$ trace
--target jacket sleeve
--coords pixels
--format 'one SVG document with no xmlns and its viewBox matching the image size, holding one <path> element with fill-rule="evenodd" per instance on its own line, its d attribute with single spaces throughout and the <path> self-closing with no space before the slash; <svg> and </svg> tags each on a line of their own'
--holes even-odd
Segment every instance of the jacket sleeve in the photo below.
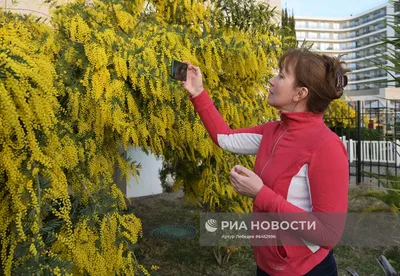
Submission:
<svg viewBox="0 0 400 276">
<path fill-rule="evenodd" d="M 265 185 L 257 195 L 254 202 L 255 206 L 262 212 L 272 213 L 282 220 L 291 222 L 300 220 L 312 223 L 316 226 L 311 229 L 306 228 L 302 229 L 290 230 L 302 239 L 328 249 L 332 248 L 339 242 L 344 230 L 348 205 L 348 197 L 349 167 L 348 163 L 347 152 L 342 142 L 338 139 L 334 138 L 323 142 L 321 147 L 315 151 L 310 160 L 308 170 L 308 178 L 312 209 L 310 213 L 294 205 Z"/>
<path fill-rule="evenodd" d="M 257 154 L 262 138 L 265 124 L 248 128 L 244 128 L 233 130 L 229 127 L 215 106 L 212 100 L 205 89 L 200 94 L 195 97 L 189 97 L 213 141 L 221 148 L 233 153 L 254 155 Z"/>
</svg>

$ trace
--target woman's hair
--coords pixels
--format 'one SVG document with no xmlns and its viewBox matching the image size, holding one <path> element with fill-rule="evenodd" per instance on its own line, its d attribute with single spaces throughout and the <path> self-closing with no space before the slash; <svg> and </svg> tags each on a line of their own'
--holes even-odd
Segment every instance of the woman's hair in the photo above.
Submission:
<svg viewBox="0 0 400 276">
<path fill-rule="evenodd" d="M 307 110 L 315 113 L 323 113 L 327 108 L 332 100 L 340 98 L 343 93 L 343 89 L 347 84 L 348 80 L 345 74 L 350 71 L 342 66 L 343 62 L 338 58 L 325 55 L 319 55 L 303 48 L 299 49 L 293 49 L 289 50 L 282 55 L 279 61 L 279 67 L 281 71 L 284 67 L 286 71 L 292 72 L 295 78 L 294 87 L 305 87 L 308 89 L 307 105 Z"/>
</svg>

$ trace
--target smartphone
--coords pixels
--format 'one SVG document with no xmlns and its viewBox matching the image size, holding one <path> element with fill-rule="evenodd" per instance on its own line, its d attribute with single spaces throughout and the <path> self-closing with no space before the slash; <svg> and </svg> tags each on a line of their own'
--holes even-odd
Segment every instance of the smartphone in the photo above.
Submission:
<svg viewBox="0 0 400 276">
<path fill-rule="evenodd" d="M 172 60 L 171 67 L 171 77 L 176 80 L 185 81 L 186 81 L 187 73 L 187 64 L 180 62 L 176 60 Z"/>
</svg>

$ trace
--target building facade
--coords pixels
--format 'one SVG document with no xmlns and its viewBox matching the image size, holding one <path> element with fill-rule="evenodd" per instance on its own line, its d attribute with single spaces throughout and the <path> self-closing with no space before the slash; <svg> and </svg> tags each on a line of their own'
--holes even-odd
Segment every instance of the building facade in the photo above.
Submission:
<svg viewBox="0 0 400 276">
<path fill-rule="evenodd" d="M 366 11 L 360 14 L 344 18 L 303 17 L 295 16 L 296 25 L 295 26 L 297 39 L 300 44 L 305 41 L 308 44 L 312 44 L 312 49 L 317 52 L 337 56 L 341 56 L 346 65 L 351 71 L 348 75 L 349 83 L 346 89 L 346 94 L 354 100 L 373 100 L 378 98 L 395 99 L 400 99 L 400 92 L 399 83 L 391 82 L 386 82 L 394 79 L 391 74 L 396 74 L 393 72 L 389 73 L 386 71 L 377 67 L 377 65 L 393 65 L 384 60 L 383 55 L 388 51 L 386 45 L 382 45 L 383 39 L 395 36 L 395 31 L 387 24 L 387 20 L 392 14 L 400 12 L 394 10 L 393 6 L 389 2 Z"/>
</svg>

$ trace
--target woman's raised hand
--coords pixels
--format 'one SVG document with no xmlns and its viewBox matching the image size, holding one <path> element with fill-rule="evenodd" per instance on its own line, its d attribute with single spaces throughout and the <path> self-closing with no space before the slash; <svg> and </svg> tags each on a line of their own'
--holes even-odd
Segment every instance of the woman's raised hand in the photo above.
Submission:
<svg viewBox="0 0 400 276">
<path fill-rule="evenodd" d="M 188 91 L 189 94 L 193 97 L 194 97 L 200 94 L 204 89 L 202 79 L 202 75 L 199 67 L 197 67 L 191 64 L 187 61 L 183 61 L 183 63 L 188 64 L 186 81 L 181 81 L 181 85 L 184 89 Z"/>
</svg>

